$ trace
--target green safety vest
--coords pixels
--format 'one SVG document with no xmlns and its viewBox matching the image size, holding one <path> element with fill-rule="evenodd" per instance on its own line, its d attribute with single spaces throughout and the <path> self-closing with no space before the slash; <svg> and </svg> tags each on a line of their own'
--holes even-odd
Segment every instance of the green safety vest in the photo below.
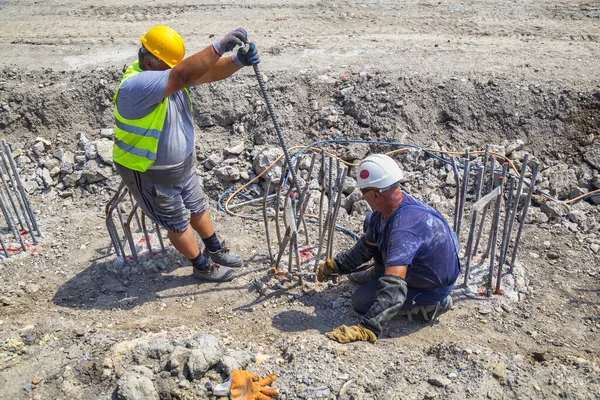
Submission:
<svg viewBox="0 0 600 400">
<path fill-rule="evenodd" d="M 143 172 L 152 166 L 156 160 L 156 154 L 160 137 L 166 117 L 168 105 L 168 97 L 149 114 L 139 119 L 127 119 L 120 115 L 117 106 L 117 100 L 120 88 L 126 80 L 142 72 L 138 62 L 136 61 L 127 68 L 120 83 L 119 88 L 113 97 L 115 118 L 115 129 L 113 151 L 113 160 L 118 163 L 132 170 Z M 191 107 L 191 98 L 186 87 L 185 91 L 190 101 L 190 109 Z"/>
</svg>

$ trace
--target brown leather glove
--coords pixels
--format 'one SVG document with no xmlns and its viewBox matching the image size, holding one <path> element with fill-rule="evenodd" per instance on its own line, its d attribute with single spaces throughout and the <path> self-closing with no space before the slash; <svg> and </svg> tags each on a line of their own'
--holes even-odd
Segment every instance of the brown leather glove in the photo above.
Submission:
<svg viewBox="0 0 600 400">
<path fill-rule="evenodd" d="M 349 326 L 343 325 L 336 328 L 331 332 L 325 334 L 329 339 L 334 340 L 340 343 L 348 343 L 356 341 L 368 341 L 372 343 L 376 342 L 377 336 L 370 330 L 366 328 L 361 325 Z"/>
<path fill-rule="evenodd" d="M 277 389 L 265 387 L 273 383 L 276 378 L 274 374 L 270 375 L 264 379 L 260 379 L 257 375 L 244 370 L 234 370 L 232 373 L 232 381 L 230 393 L 233 400 L 271 400 L 277 398 L 279 395 Z"/>
<path fill-rule="evenodd" d="M 316 272 L 316 277 L 318 282 L 324 282 L 333 279 L 332 274 L 338 274 L 339 272 L 338 267 L 333 259 L 328 259 L 320 265 Z"/>
</svg>

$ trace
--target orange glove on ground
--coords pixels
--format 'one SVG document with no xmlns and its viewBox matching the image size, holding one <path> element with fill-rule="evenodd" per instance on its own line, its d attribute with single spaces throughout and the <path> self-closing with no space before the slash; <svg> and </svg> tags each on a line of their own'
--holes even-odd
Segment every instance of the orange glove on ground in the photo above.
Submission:
<svg viewBox="0 0 600 400">
<path fill-rule="evenodd" d="M 257 375 L 244 370 L 234 370 L 232 373 L 232 382 L 230 392 L 233 400 L 271 400 L 277 398 L 279 395 L 277 389 L 265 387 L 273 383 L 276 378 L 274 374 L 270 375 L 264 379 L 260 379 Z"/>
<path fill-rule="evenodd" d="M 325 334 L 329 339 L 334 340 L 340 343 L 348 343 L 356 341 L 368 341 L 372 343 L 376 342 L 377 336 L 370 330 L 360 325 L 352 326 L 349 327 L 345 325 L 336 328 L 331 332 Z"/>
<path fill-rule="evenodd" d="M 318 282 L 324 282 L 333 279 L 332 274 L 338 274 L 339 270 L 336 263 L 333 259 L 328 259 L 320 265 L 316 272 L 316 277 Z"/>
</svg>

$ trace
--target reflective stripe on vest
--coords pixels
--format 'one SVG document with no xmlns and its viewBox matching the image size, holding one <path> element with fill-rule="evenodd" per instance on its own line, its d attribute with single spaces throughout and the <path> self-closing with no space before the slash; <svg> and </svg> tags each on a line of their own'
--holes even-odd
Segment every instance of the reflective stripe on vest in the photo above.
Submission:
<svg viewBox="0 0 600 400">
<path fill-rule="evenodd" d="M 152 166 L 156 160 L 156 154 L 158 147 L 159 139 L 165 122 L 168 105 L 168 98 L 165 98 L 154 110 L 144 117 L 137 119 L 127 119 L 120 115 L 117 106 L 117 99 L 121 87 L 126 80 L 142 72 L 137 61 L 128 67 L 123 76 L 118 89 L 113 98 L 114 103 L 115 123 L 115 133 L 113 149 L 113 160 L 118 163 L 132 170 L 143 172 Z M 186 87 L 185 91 L 189 99 L 191 108 L 191 98 Z"/>
</svg>

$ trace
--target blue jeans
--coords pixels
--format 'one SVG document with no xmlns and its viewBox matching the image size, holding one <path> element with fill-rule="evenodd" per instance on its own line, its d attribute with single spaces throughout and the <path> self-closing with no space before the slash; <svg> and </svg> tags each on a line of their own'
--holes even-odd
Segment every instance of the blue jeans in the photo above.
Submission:
<svg viewBox="0 0 600 400">
<path fill-rule="evenodd" d="M 403 310 L 421 306 L 435 305 L 447 297 L 453 289 L 454 285 L 450 285 L 445 287 L 430 289 L 419 289 L 409 287 L 406 300 L 401 308 Z M 367 282 L 358 288 L 354 293 L 352 299 L 353 307 L 356 312 L 361 315 L 365 315 L 375 301 L 380 275 Z"/>
</svg>

